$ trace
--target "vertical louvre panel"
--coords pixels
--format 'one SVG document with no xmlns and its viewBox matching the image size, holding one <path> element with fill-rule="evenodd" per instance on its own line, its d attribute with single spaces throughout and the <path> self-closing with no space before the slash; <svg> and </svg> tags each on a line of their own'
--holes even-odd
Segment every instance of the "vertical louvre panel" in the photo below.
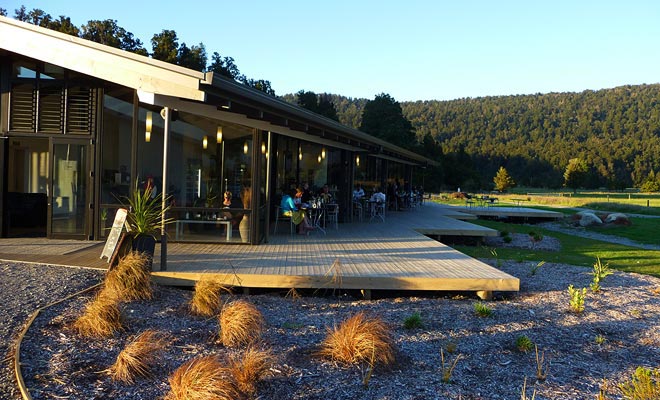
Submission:
<svg viewBox="0 0 660 400">
<path fill-rule="evenodd" d="M 40 87 L 39 94 L 39 132 L 59 133 L 63 133 L 63 88 L 61 85 L 53 86 L 48 85 Z"/>
<path fill-rule="evenodd" d="M 91 132 L 94 125 L 95 107 L 95 90 L 86 86 L 72 86 L 67 89 L 67 133 L 76 134 L 87 134 Z"/>
<path fill-rule="evenodd" d="M 34 116 L 36 111 L 35 102 L 35 86 L 31 83 L 26 83 L 22 84 L 12 84 L 10 103 L 10 130 L 21 131 L 34 132 L 35 128 L 34 124 L 35 118 Z"/>
</svg>

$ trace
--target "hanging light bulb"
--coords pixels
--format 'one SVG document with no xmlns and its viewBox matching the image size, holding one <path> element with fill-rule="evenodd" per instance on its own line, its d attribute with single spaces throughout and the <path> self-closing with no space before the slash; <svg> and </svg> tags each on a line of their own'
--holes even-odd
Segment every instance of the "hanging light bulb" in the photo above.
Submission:
<svg viewBox="0 0 660 400">
<path fill-rule="evenodd" d="M 359 166 L 360 164 L 360 158 L 358 154 L 356 157 L 356 165 Z"/>
<path fill-rule="evenodd" d="M 302 152 L 301 146 L 299 146 L 299 157 L 298 155 L 299 160 L 302 160 L 303 157 Z"/>
<path fill-rule="evenodd" d="M 203 149 L 207 149 L 208 145 L 208 137 L 206 136 L 204 136 L 202 142 Z"/>
<path fill-rule="evenodd" d="M 222 126 L 218 126 L 217 129 L 216 137 L 216 141 L 219 145 L 222 141 L 223 137 L 223 130 Z"/>
<path fill-rule="evenodd" d="M 320 162 L 321 164 L 322 158 L 322 157 L 320 154 L 317 159 L 319 164 Z"/>
<path fill-rule="evenodd" d="M 149 143 L 151 140 L 151 131 L 145 131 L 145 142 Z"/>
<path fill-rule="evenodd" d="M 244 154 L 248 154 L 248 142 L 247 139 L 244 143 L 243 149 L 244 153 Z"/>
<path fill-rule="evenodd" d="M 321 158 L 324 159 L 326 158 L 326 150 L 323 146 L 321 153 Z"/>
<path fill-rule="evenodd" d="M 266 146 L 265 142 L 262 142 L 261 147 L 261 152 L 262 154 L 266 154 Z"/>
</svg>

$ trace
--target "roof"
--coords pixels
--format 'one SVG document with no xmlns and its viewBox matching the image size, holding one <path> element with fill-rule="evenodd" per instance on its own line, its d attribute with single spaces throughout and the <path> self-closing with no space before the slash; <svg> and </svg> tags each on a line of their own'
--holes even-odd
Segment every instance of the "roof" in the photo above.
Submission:
<svg viewBox="0 0 660 400">
<path fill-rule="evenodd" d="M 278 127 L 288 132 L 299 131 L 307 139 L 318 138 L 319 143 L 339 142 L 341 147 L 381 154 L 386 158 L 425 164 L 438 164 L 420 155 L 287 102 L 283 100 L 210 72 L 200 72 L 125 51 L 41 27 L 0 16 L 0 49 L 43 61 L 87 75 L 135 89 L 143 93 L 150 93 L 161 98 L 167 97 L 180 104 L 184 101 L 201 102 L 216 107 L 217 111 L 241 113 L 248 117 L 247 122 L 260 120 L 268 124 L 252 124 L 256 127 L 266 127 L 278 133 Z"/>
</svg>

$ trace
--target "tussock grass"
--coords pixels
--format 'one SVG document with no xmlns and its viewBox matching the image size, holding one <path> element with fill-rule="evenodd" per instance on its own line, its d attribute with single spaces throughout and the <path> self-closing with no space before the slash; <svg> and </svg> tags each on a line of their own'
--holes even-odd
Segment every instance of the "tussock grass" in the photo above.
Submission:
<svg viewBox="0 0 660 400">
<path fill-rule="evenodd" d="M 103 295 L 114 298 L 120 301 L 128 301 L 144 299 L 151 299 L 153 295 L 150 279 L 150 275 L 149 260 L 148 256 L 142 253 L 131 251 L 119 261 L 118 265 L 107 273 L 104 282 Z"/>
<path fill-rule="evenodd" d="M 262 314 L 253 304 L 243 300 L 236 300 L 223 306 L 219 317 L 220 325 L 220 340 L 225 346 L 234 347 L 252 343 L 261 337 L 264 321 Z"/>
<path fill-rule="evenodd" d="M 170 391 L 165 397 L 166 400 L 236 400 L 245 398 L 239 390 L 229 368 L 216 356 L 204 356 L 190 360 L 182 365 L 169 376 Z"/>
<path fill-rule="evenodd" d="M 382 320 L 376 317 L 368 317 L 364 312 L 359 312 L 343 322 L 337 327 L 330 329 L 318 353 L 321 357 L 328 358 L 345 364 L 368 363 L 387 365 L 393 364 L 395 360 L 393 342 L 389 328 Z"/>
<path fill-rule="evenodd" d="M 151 375 L 151 368 L 157 360 L 158 355 L 169 343 L 169 337 L 166 335 L 154 330 L 146 330 L 134 338 L 119 354 L 115 362 L 107 371 L 113 380 L 128 383 L 133 383 L 136 377 L 147 377 Z"/>
<path fill-rule="evenodd" d="M 256 386 L 268 370 L 272 362 L 273 354 L 269 351 L 261 350 L 250 347 L 241 355 L 235 355 L 229 358 L 229 367 L 231 374 L 234 379 L 239 390 L 244 394 L 251 398 L 255 397 L 257 390 Z"/>
<path fill-rule="evenodd" d="M 222 307 L 221 292 L 231 293 L 230 289 L 225 286 L 221 281 L 213 277 L 204 277 L 196 282 L 194 294 L 190 303 L 190 309 L 193 314 L 197 315 L 210 317 L 218 314 Z"/>
<path fill-rule="evenodd" d="M 101 295 L 86 304 L 83 314 L 73 323 L 73 327 L 81 336 L 104 338 L 110 337 L 117 331 L 122 330 L 122 317 L 119 305 L 116 299 Z"/>
</svg>

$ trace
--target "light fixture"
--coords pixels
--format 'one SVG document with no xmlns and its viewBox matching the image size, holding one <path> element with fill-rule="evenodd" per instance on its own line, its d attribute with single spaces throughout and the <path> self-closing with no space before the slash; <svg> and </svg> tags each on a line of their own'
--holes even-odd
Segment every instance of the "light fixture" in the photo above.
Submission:
<svg viewBox="0 0 660 400">
<path fill-rule="evenodd" d="M 324 159 L 326 158 L 326 149 L 323 147 L 321 151 L 321 158 Z"/>
<path fill-rule="evenodd" d="M 321 164 L 322 159 L 322 155 L 319 155 L 317 159 L 319 164 L 320 162 Z"/>
<path fill-rule="evenodd" d="M 203 149 L 207 149 L 208 145 L 208 137 L 206 136 L 204 136 L 202 142 Z"/>
<path fill-rule="evenodd" d="M 146 115 L 145 134 L 145 142 L 150 142 L 153 123 L 153 118 L 152 113 L 151 111 L 147 111 Z"/>
<path fill-rule="evenodd" d="M 299 157 L 298 155 L 299 160 L 302 160 L 303 157 L 302 152 L 301 146 L 299 146 Z"/>
<path fill-rule="evenodd" d="M 261 146 L 261 150 L 262 154 L 266 154 L 266 146 L 265 142 L 262 142 Z"/>
<path fill-rule="evenodd" d="M 244 143 L 243 149 L 244 153 L 244 154 L 248 154 L 248 142 L 247 139 Z"/>
<path fill-rule="evenodd" d="M 356 157 L 356 165 L 359 166 L 360 164 L 360 158 L 358 154 Z"/>
<path fill-rule="evenodd" d="M 216 137 L 216 141 L 219 145 L 222 141 L 223 137 L 223 130 L 222 126 L 218 126 L 217 129 Z"/>
</svg>

